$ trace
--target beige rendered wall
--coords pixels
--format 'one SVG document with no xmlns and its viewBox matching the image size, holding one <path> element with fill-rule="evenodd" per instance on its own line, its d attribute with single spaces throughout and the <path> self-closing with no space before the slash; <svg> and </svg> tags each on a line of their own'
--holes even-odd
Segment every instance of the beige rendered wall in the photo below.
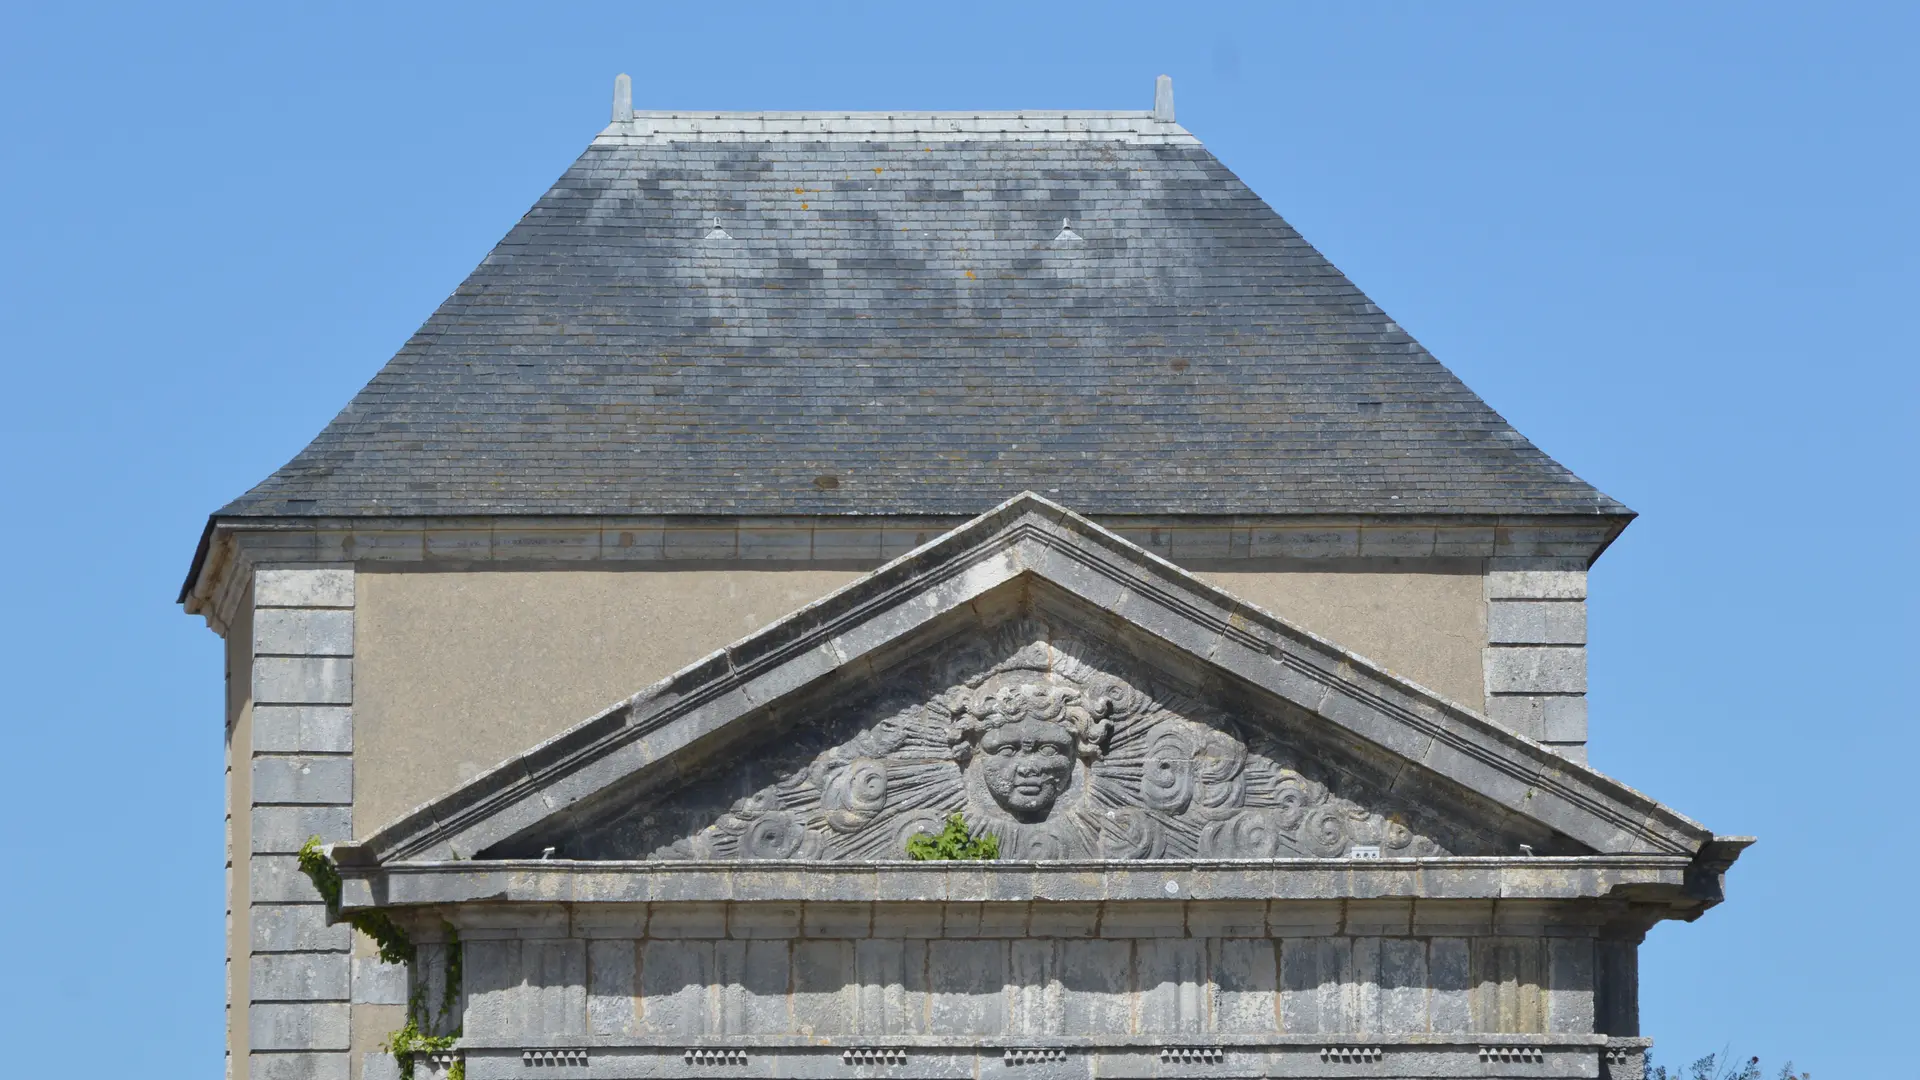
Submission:
<svg viewBox="0 0 1920 1080">
<path fill-rule="evenodd" d="M 363 836 L 403 813 L 730 642 L 735 641 L 859 576 L 854 570 L 614 570 L 391 572 L 363 567 L 356 584 L 354 833 Z M 1431 689 L 1477 709 L 1481 699 L 1486 607 L 1478 562 L 1458 572 L 1220 572 L 1200 576 L 1271 612 L 1344 645 Z"/>
<path fill-rule="evenodd" d="M 713 570 L 569 571 L 363 572 L 357 575 L 356 620 L 354 826 L 356 835 L 366 835 L 412 808 L 859 576 L 854 570 Z"/>
<path fill-rule="evenodd" d="M 226 781 L 227 993 L 228 1077 L 243 1080 L 248 1076 L 249 1014 L 250 891 L 248 876 L 251 847 L 252 686 L 251 681 L 253 640 L 251 589 L 240 603 L 239 613 L 225 640 Z"/>
<path fill-rule="evenodd" d="M 1374 570 L 1199 573 L 1199 577 L 1254 605 L 1335 642 L 1455 702 L 1479 712 L 1484 700 L 1483 651 L 1487 643 L 1486 604 L 1480 560 L 1463 560 L 1457 565 L 1433 560 L 1443 571 Z"/>
</svg>

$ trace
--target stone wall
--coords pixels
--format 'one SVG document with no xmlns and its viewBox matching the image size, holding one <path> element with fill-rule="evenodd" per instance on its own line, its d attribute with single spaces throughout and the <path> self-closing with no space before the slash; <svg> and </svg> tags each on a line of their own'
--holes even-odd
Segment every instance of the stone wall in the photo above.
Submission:
<svg viewBox="0 0 1920 1080">
<path fill-rule="evenodd" d="M 1487 716 L 1507 728 L 1547 744 L 1561 754 L 1584 764 L 1587 759 L 1586 570 L 1584 561 L 1553 558 L 1514 558 L 1492 560 L 1484 580 L 1487 600 L 1487 640 L 1485 666 Z"/>
<path fill-rule="evenodd" d="M 644 918 L 607 915 L 588 938 L 566 928 L 464 929 L 467 1036 L 485 1042 L 592 1036 L 982 1036 L 1569 1034 L 1595 1034 L 1597 975 L 1620 946 L 1589 925 L 1495 924 L 1492 902 L 1447 906 L 1396 901 L 1298 904 L 836 904 L 775 905 L 655 904 Z"/>
</svg>

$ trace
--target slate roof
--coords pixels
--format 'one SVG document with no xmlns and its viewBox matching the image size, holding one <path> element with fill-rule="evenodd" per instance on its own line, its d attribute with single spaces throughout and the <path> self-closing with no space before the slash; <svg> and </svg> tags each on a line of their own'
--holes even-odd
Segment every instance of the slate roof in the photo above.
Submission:
<svg viewBox="0 0 1920 1080">
<path fill-rule="evenodd" d="M 897 114 L 643 114 L 606 130 L 306 450 L 217 516 L 696 514 L 704 515 L 975 514 L 1028 487 L 1092 515 L 1370 513 L 1623 515 L 1629 512 L 1535 448 L 1427 352 L 1183 128 L 1147 113 Z"/>
</svg>

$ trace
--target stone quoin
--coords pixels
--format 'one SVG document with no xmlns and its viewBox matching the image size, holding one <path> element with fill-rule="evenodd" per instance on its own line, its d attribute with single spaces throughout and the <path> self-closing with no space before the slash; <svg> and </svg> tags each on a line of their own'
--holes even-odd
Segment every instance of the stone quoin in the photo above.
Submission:
<svg viewBox="0 0 1920 1080">
<path fill-rule="evenodd" d="M 1642 1077 L 1637 948 L 1655 922 L 1700 917 L 1749 838 L 1721 836 L 1586 766 L 1586 571 L 1634 516 L 1529 443 L 1380 310 L 1176 122 L 1171 79 L 1137 112 L 705 113 L 638 109 L 622 74 L 608 127 L 366 387 L 295 459 L 210 518 L 179 598 L 227 641 L 229 1077 L 311 1080 L 526 1076 L 848 1078 Z M 999 847 L 991 861 L 911 862 L 906 845 L 956 816 Z M 330 906 L 300 863 L 314 836 L 340 881 Z M 404 933 L 413 959 L 390 965 L 356 924 Z M 430 1042 L 396 1058 L 387 1041 L 411 1019 Z"/>
</svg>

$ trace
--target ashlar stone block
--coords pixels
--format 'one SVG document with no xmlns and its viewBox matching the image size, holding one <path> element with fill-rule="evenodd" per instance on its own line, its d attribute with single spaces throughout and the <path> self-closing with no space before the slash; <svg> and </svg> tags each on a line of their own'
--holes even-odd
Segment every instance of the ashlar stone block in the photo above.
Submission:
<svg viewBox="0 0 1920 1080">
<path fill-rule="evenodd" d="M 257 655 L 330 656 L 352 656 L 354 649 L 354 612 L 350 609 L 261 609 L 254 614 L 254 650 Z"/>
<path fill-rule="evenodd" d="M 1585 570 L 1562 569 L 1492 569 L 1486 576 L 1486 595 L 1489 600 L 1534 599 L 1583 600 L 1587 595 L 1587 574 Z"/>
<path fill-rule="evenodd" d="M 281 854 L 296 853 L 307 840 L 315 836 L 328 843 L 352 839 L 351 808 L 346 806 L 272 806 L 254 806 L 251 812 L 250 842 L 252 851 L 257 854 Z"/>
<path fill-rule="evenodd" d="M 595 1035 L 635 1035 L 640 1031 L 637 1009 L 637 942 L 625 938 L 588 941 L 588 1033 Z"/>
<path fill-rule="evenodd" d="M 792 943 L 779 938 L 719 942 L 714 948 L 714 961 L 718 984 L 718 1014 L 714 1019 L 717 1033 L 755 1035 L 787 1034 L 794 1031 L 794 1015 L 789 993 L 794 981 Z"/>
<path fill-rule="evenodd" d="M 277 706 L 256 704 L 253 711 L 253 751 L 257 753 L 349 753 L 353 750 L 352 711 L 348 706 Z"/>
<path fill-rule="evenodd" d="M 254 581 L 254 602 L 257 607 L 353 608 L 355 602 L 354 570 L 339 568 L 317 568 L 313 569 L 261 569 L 256 571 Z"/>
<path fill-rule="evenodd" d="M 256 1002 L 278 1001 L 287 1002 L 329 1001 L 348 1002 L 350 995 L 350 968 L 348 956 L 336 953 L 270 953 L 251 956 L 249 968 L 250 998 Z"/>
<path fill-rule="evenodd" d="M 346 952 L 352 945 L 352 929 L 345 923 L 327 925 L 324 906 L 313 897 L 315 902 L 288 904 L 253 904 L 249 910 L 250 949 L 254 953 L 277 952 Z"/>
<path fill-rule="evenodd" d="M 348 805 L 353 799 L 352 759 L 344 755 L 276 755 L 255 757 L 252 768 L 253 799 L 256 804 Z"/>
<path fill-rule="evenodd" d="M 996 1035 L 1006 1030 L 1005 997 L 1008 945 L 1004 939 L 980 939 L 976 940 L 935 940 L 928 943 L 930 992 L 929 1033 L 937 1035 Z"/>
<path fill-rule="evenodd" d="M 1585 644 L 1587 637 L 1586 604 L 1576 601 L 1493 601 L 1488 604 L 1488 639 L 1489 643 L 1534 645 L 1555 644 Z"/>
<path fill-rule="evenodd" d="M 352 702 L 352 660 L 344 657 L 259 657 L 254 661 L 252 683 L 254 701 L 258 704 L 291 704 L 344 705 Z"/>
<path fill-rule="evenodd" d="M 1517 693 L 1584 693 L 1586 689 L 1586 649 L 1577 647 L 1522 647 L 1500 646 L 1485 649 L 1486 686 L 1490 694 Z"/>
<path fill-rule="evenodd" d="M 345 1050 L 349 1048 L 349 1006 L 344 1003 L 318 1003 L 302 1004 L 256 1003 L 248 1007 L 248 1033 L 250 1048 L 254 1050 Z"/>
</svg>

